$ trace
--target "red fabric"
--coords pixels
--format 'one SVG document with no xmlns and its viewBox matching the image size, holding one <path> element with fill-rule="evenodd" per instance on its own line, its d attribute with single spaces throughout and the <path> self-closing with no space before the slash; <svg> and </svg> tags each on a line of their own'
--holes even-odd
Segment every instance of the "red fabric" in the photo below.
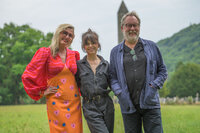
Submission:
<svg viewBox="0 0 200 133">
<path fill-rule="evenodd" d="M 80 55 L 78 51 L 75 51 L 76 57 L 77 62 L 79 59 L 80 61 Z M 78 88 L 79 92 L 80 97 L 81 95 L 80 87 Z"/>
<path fill-rule="evenodd" d="M 80 53 L 77 51 L 75 51 L 75 56 L 77 61 L 80 60 Z"/>
<path fill-rule="evenodd" d="M 51 53 L 50 48 L 41 47 L 37 52 L 36 52 L 31 61 L 27 66 L 22 76 L 22 81 L 26 92 L 32 99 L 37 101 L 38 100 L 41 98 L 40 93 L 40 91 L 44 91 L 47 87 L 47 81 L 55 76 L 62 71 L 65 65 L 69 68 L 69 69 L 74 75 L 77 71 L 76 60 L 78 60 L 80 59 L 80 55 L 77 51 L 73 51 L 69 49 L 66 49 L 67 51 L 66 63 L 64 64 L 61 59 L 59 55 L 57 55 L 54 59 L 51 55 Z"/>
</svg>

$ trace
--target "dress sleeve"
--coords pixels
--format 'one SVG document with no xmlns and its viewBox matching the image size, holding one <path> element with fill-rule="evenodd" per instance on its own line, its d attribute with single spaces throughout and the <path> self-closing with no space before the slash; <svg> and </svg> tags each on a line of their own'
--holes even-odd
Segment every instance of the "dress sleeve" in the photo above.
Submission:
<svg viewBox="0 0 200 133">
<path fill-rule="evenodd" d="M 75 53 L 76 61 L 80 60 L 80 53 L 77 51 L 75 51 Z"/>
<path fill-rule="evenodd" d="M 80 53 L 77 51 L 75 51 L 75 53 L 76 61 L 80 60 Z M 77 83 L 80 96 L 81 96 L 81 90 L 80 92 L 79 82 L 76 76 L 78 76 L 78 71 L 77 69 L 77 74 L 75 76 Z M 78 67 L 77 68 L 78 70 Z"/>
<path fill-rule="evenodd" d="M 50 53 L 50 48 L 41 47 L 37 52 L 36 52 L 31 61 L 27 66 L 22 76 L 22 80 L 24 87 L 24 88 L 26 92 L 32 99 L 36 101 L 40 99 L 41 97 L 41 92 L 43 92 L 47 87 L 47 67 L 46 63 Z"/>
</svg>

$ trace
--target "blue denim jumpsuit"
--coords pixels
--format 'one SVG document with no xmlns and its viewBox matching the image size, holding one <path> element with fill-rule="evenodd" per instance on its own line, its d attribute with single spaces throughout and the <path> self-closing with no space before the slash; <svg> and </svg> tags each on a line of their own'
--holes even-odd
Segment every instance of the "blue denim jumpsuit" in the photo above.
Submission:
<svg viewBox="0 0 200 133">
<path fill-rule="evenodd" d="M 81 94 L 83 98 L 83 113 L 86 120 L 91 133 L 113 133 L 114 123 L 114 105 L 112 100 L 108 94 L 111 91 L 106 88 L 108 88 L 110 83 L 109 80 L 109 72 L 108 74 L 109 68 L 109 63 L 100 56 L 98 55 L 101 61 L 99 65 L 97 66 L 95 75 L 91 68 L 88 62 L 87 61 L 87 56 L 86 56 L 81 60 L 77 62 L 77 64 L 78 70 L 76 75 L 77 83 L 80 88 Z"/>
</svg>

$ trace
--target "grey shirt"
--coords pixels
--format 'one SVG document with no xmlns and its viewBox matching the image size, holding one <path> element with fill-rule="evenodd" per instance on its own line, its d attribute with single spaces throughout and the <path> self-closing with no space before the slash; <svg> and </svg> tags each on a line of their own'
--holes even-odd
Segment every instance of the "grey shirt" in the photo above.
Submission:
<svg viewBox="0 0 200 133">
<path fill-rule="evenodd" d="M 131 100 L 132 100 L 134 105 L 139 104 L 140 94 L 142 90 L 142 88 L 144 88 L 145 79 L 146 71 L 146 55 L 145 57 L 143 46 L 141 41 L 139 40 L 134 49 L 137 57 L 137 60 L 134 61 L 132 58 L 132 56 L 130 53 L 131 49 L 124 44 L 124 49 L 123 62 L 125 73 L 127 83 L 130 94 Z"/>
<path fill-rule="evenodd" d="M 99 65 L 98 65 L 96 69 L 96 71 L 95 75 L 91 68 L 87 60 L 87 56 L 85 56 L 81 61 L 80 59 L 77 63 L 77 67 L 78 69 L 76 74 L 76 78 L 78 86 L 79 88 L 80 86 L 81 94 L 82 96 L 90 99 L 94 96 L 99 95 L 105 95 L 109 93 L 111 91 L 107 89 L 109 85 L 109 75 L 108 73 L 109 69 L 109 65 L 108 61 L 104 60 L 103 57 L 102 57 L 98 55 L 101 61 Z"/>
</svg>

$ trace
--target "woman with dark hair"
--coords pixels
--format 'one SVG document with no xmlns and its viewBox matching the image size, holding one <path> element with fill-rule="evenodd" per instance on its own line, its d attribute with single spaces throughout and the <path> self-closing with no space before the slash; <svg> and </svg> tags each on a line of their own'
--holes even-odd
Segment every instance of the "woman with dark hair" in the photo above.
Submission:
<svg viewBox="0 0 200 133">
<path fill-rule="evenodd" d="M 88 54 L 81 60 L 77 62 L 78 71 L 77 72 L 76 77 L 78 85 L 80 88 L 81 94 L 83 98 L 83 113 L 84 115 L 91 133 L 113 133 L 114 123 L 114 105 L 112 100 L 108 94 L 111 91 L 107 89 L 110 83 L 109 80 L 109 76 L 108 72 L 109 68 L 109 64 L 102 56 L 98 55 L 97 56 L 97 51 L 101 49 L 101 46 L 98 39 L 98 35 L 93 31 L 91 29 L 87 29 L 89 30 L 83 34 L 82 37 L 82 50 Z"/>
<path fill-rule="evenodd" d="M 57 29 L 52 39 L 52 43 L 48 48 L 44 47 L 41 48 L 36 52 L 31 61 L 27 66 L 22 76 L 22 80 L 25 90 L 30 97 L 34 100 L 39 100 L 42 96 L 46 96 L 47 110 L 48 117 L 50 129 L 51 133 L 83 133 L 82 126 L 81 105 L 79 93 L 74 75 L 76 74 L 77 68 L 76 61 L 80 59 L 79 53 L 77 51 L 73 51 L 67 48 L 71 45 L 74 38 L 74 27 L 69 24 L 61 24 Z"/>
</svg>

